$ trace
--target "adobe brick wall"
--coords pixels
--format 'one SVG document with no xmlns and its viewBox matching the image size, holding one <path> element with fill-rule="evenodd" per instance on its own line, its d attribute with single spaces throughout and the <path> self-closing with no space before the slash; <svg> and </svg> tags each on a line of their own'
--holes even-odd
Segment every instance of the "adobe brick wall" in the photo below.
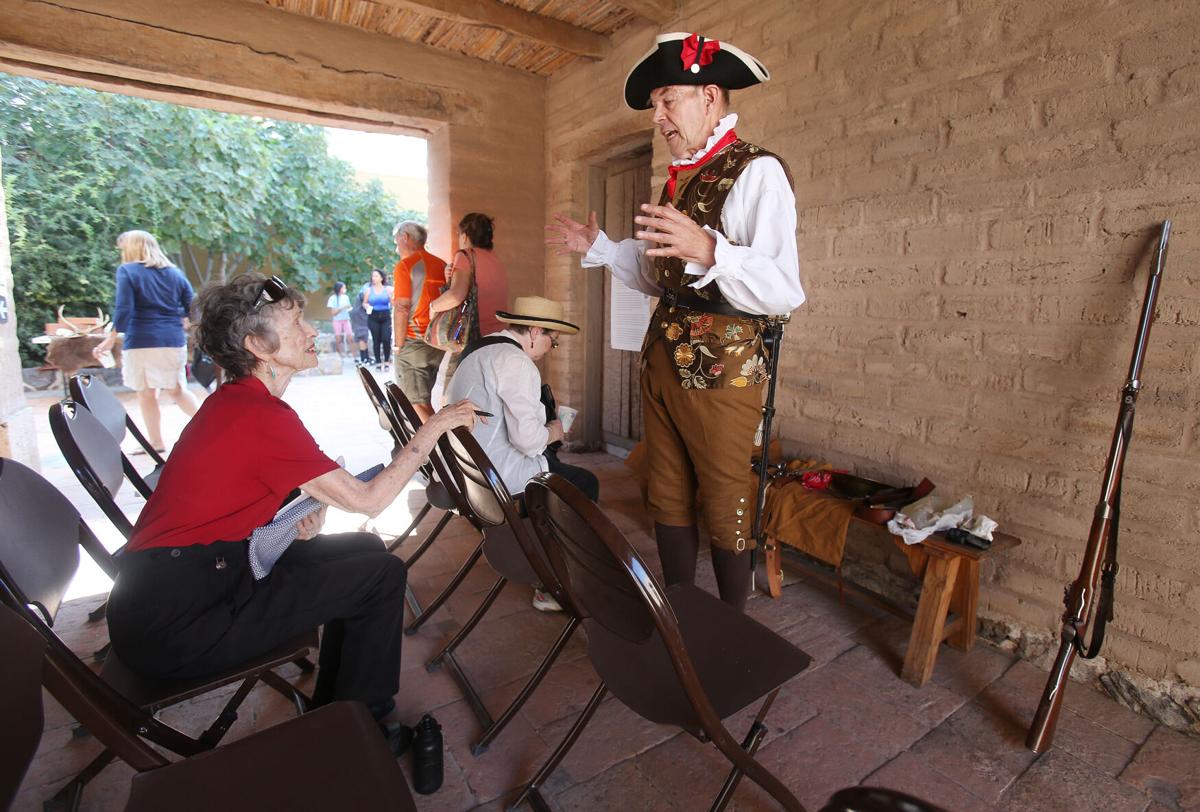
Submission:
<svg viewBox="0 0 1200 812">
<path fill-rule="evenodd" d="M 945 494 L 973 493 L 977 507 L 1026 542 L 990 567 L 981 609 L 990 631 L 1013 638 L 1027 656 L 1040 657 L 1057 630 L 1063 584 L 1075 577 L 1099 487 L 1144 286 L 1147 248 L 1163 216 L 1175 219 L 1171 253 L 1151 342 L 1126 480 L 1117 615 L 1101 666 L 1169 701 L 1177 726 L 1194 725 L 1200 708 L 1200 468 L 1200 357 L 1200 16 L 1189 0 L 1138 3 L 1115 0 L 849 0 L 797 3 L 775 0 L 685 3 L 680 19 L 658 30 L 696 30 L 731 41 L 760 58 L 774 74 L 769 86 L 733 94 L 742 135 L 783 155 L 796 177 L 802 276 L 810 301 L 796 312 L 782 360 L 779 400 L 782 436 L 789 449 L 822 455 L 864 474 L 910 481 L 929 475 Z M 616 33 L 611 58 L 560 73 L 549 82 L 547 104 L 547 210 L 585 214 L 587 166 L 648 135 L 649 116 L 624 110 L 620 82 L 657 31 L 643 24 Z M 571 317 L 584 318 L 583 273 L 574 260 L 546 256 L 549 295 L 571 300 Z M 553 384 L 564 402 L 582 402 L 581 343 L 566 342 L 552 365 Z M 655 190 L 662 184 L 668 153 L 654 142 Z"/>
</svg>

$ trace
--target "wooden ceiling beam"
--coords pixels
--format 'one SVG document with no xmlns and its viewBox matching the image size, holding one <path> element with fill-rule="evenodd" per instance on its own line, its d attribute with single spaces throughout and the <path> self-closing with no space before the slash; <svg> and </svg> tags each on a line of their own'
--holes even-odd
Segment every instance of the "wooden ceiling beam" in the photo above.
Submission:
<svg viewBox="0 0 1200 812">
<path fill-rule="evenodd" d="M 680 11 L 680 0 L 616 0 L 620 5 L 639 16 L 658 24 L 666 23 L 676 18 Z"/>
<path fill-rule="evenodd" d="M 583 57 L 599 60 L 606 56 L 611 46 L 607 36 L 548 17 L 536 14 L 493 0 L 373 0 L 382 5 L 435 17 L 452 22 L 499 30 Z"/>
</svg>

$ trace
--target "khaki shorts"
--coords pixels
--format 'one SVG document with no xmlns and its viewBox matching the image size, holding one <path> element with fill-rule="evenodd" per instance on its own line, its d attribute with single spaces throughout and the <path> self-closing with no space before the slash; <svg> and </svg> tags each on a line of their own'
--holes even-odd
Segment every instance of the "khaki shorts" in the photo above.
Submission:
<svg viewBox="0 0 1200 812">
<path fill-rule="evenodd" d="M 125 385 L 136 392 L 148 389 L 173 389 L 187 386 L 186 375 L 187 347 L 156 347 L 124 350 L 122 354 L 122 378 Z"/>
<path fill-rule="evenodd" d="M 761 384 L 741 388 L 683 389 L 665 341 L 657 341 L 646 350 L 646 365 L 640 376 L 648 470 L 647 507 L 655 522 L 671 526 L 691 526 L 697 523 L 696 489 L 700 490 L 701 510 L 713 547 L 737 551 L 755 547 L 752 530 L 755 492 L 750 474 L 750 462 L 756 449 L 755 438 L 761 419 L 765 385 Z"/>
<path fill-rule="evenodd" d="M 396 382 L 413 405 L 429 405 L 431 401 L 431 394 L 444 351 L 436 349 L 422 340 L 408 337 L 394 358 Z"/>
</svg>

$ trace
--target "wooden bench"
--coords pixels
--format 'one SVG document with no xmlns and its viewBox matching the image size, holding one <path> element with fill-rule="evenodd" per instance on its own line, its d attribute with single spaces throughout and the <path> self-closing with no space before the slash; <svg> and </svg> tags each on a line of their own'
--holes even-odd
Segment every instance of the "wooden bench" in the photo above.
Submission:
<svg viewBox="0 0 1200 812">
<path fill-rule="evenodd" d="M 923 580 L 916 615 L 876 592 L 842 579 L 839 568 L 831 569 L 796 551 L 788 550 L 785 557 L 786 541 L 767 536 L 766 561 L 769 594 L 775 599 L 781 594 L 783 566 L 794 567 L 838 588 L 840 594 L 847 593 L 913 622 L 901 675 L 904 680 L 917 687 L 924 686 L 931 677 L 940 645 L 944 641 L 965 652 L 972 647 L 976 639 L 980 568 L 982 559 L 1019 545 L 1021 540 L 1008 534 L 995 533 L 993 544 L 985 551 L 951 543 L 941 534 L 932 535 L 919 545 L 909 546 L 888 531 L 885 526 L 856 517 L 852 520 L 855 525 L 872 527 L 887 534 L 906 554 L 915 575 Z"/>
</svg>

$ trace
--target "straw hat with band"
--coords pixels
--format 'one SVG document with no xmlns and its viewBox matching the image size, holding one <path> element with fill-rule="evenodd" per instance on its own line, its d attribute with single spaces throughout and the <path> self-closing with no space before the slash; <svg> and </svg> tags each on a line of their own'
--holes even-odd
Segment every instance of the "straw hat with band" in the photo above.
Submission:
<svg viewBox="0 0 1200 812">
<path fill-rule="evenodd" d="M 730 44 L 707 38 L 696 33 L 674 32 L 657 36 L 655 46 L 640 59 L 627 76 L 624 88 L 624 97 L 627 105 L 634 110 L 650 109 L 649 95 L 653 89 L 675 85 L 715 85 L 730 90 L 742 89 L 770 80 L 769 71 L 755 58 Z"/>
<path fill-rule="evenodd" d="M 540 327 L 550 331 L 571 335 L 579 332 L 578 326 L 563 319 L 564 309 L 562 304 L 542 297 L 533 296 L 529 297 L 517 297 L 513 306 L 513 312 L 496 310 L 496 316 L 499 321 L 506 323 Z"/>
</svg>

